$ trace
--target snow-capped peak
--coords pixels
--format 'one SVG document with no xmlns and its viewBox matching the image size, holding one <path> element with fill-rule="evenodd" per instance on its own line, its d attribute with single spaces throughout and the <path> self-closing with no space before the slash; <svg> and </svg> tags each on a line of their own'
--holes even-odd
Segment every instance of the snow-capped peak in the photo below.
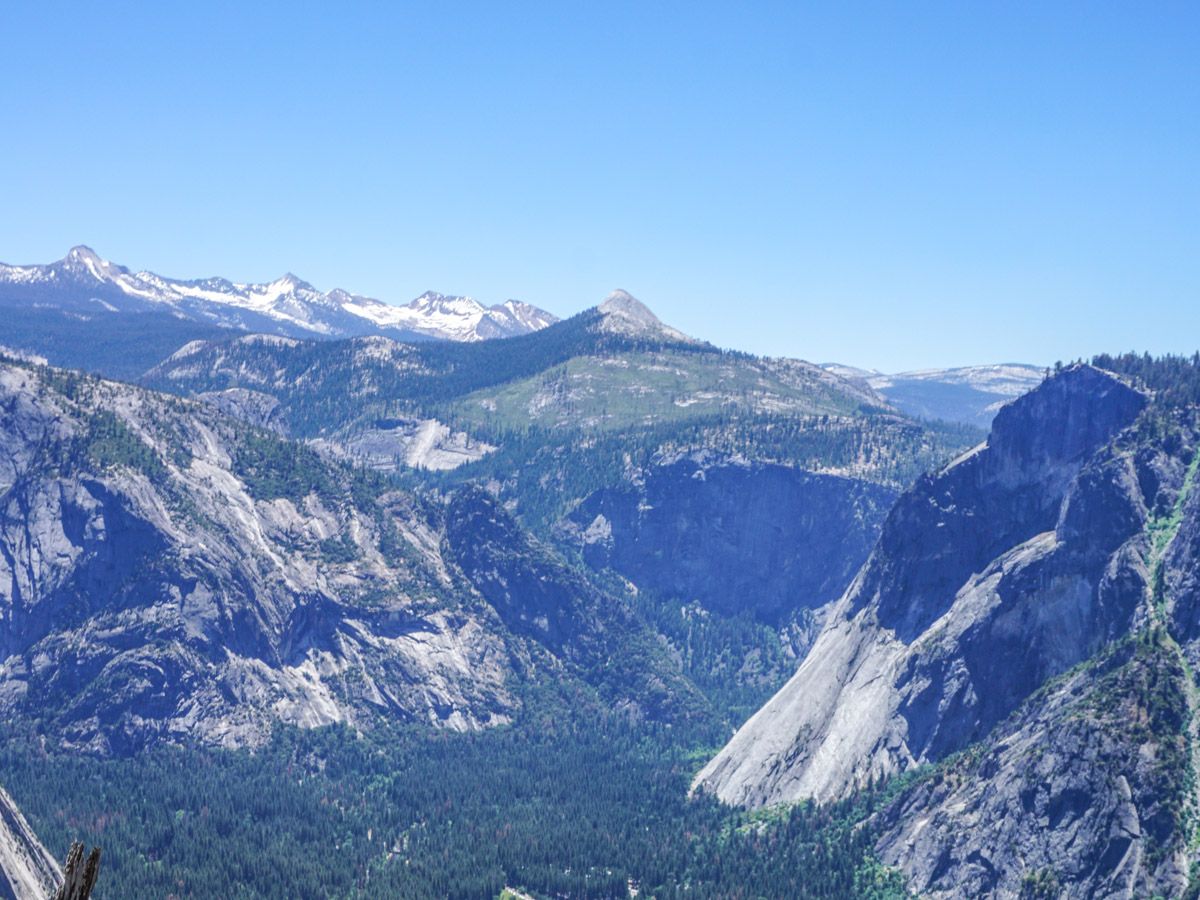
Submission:
<svg viewBox="0 0 1200 900">
<path fill-rule="evenodd" d="M 471 297 L 463 296 L 449 296 L 433 291 L 427 291 L 407 304 L 407 308 L 415 310 L 426 310 L 431 312 L 473 315 L 482 314 L 484 307 Z"/>
<path fill-rule="evenodd" d="M 60 267 L 77 274 L 86 274 L 100 281 L 110 281 L 123 274 L 128 274 L 126 270 L 102 258 L 90 248 L 84 245 L 79 245 L 72 248 L 60 263 Z"/>
<path fill-rule="evenodd" d="M 324 293 L 291 272 L 265 284 L 234 283 L 219 277 L 178 281 L 146 271 L 134 272 L 103 259 L 92 248 L 79 244 L 60 261 L 49 265 L 11 266 L 0 263 L 0 291 L 20 299 L 27 286 L 40 285 L 38 303 L 47 305 L 44 287 L 49 286 L 65 306 L 97 302 L 95 293 L 103 283 L 104 308 L 116 312 L 126 298 L 138 309 L 160 304 L 169 307 L 174 314 L 249 330 L 273 330 L 294 335 L 351 336 L 375 333 L 404 337 L 415 335 L 467 341 L 529 333 L 558 321 L 556 317 L 531 305 L 513 302 L 488 308 L 468 297 L 449 296 L 430 291 L 401 307 L 339 289 Z"/>
<path fill-rule="evenodd" d="M 510 319 L 528 331 L 535 331 L 548 326 L 558 321 L 556 317 L 533 305 L 520 301 L 509 299 L 499 306 L 490 307 L 489 315 L 498 319 Z"/>
<path fill-rule="evenodd" d="M 78 245 L 71 248 L 65 258 L 65 260 L 79 263 L 90 263 L 98 265 L 104 265 L 108 263 L 100 257 L 89 247 L 85 245 Z"/>
</svg>

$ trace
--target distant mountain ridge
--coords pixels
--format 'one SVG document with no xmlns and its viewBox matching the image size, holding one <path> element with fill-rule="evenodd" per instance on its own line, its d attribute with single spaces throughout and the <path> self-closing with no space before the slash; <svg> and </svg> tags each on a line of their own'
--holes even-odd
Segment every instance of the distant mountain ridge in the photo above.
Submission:
<svg viewBox="0 0 1200 900">
<path fill-rule="evenodd" d="M 865 384 L 907 415 L 925 419 L 939 419 L 987 428 L 1002 406 L 1036 387 L 1045 377 L 1045 369 L 1036 366 L 1018 363 L 970 366 L 941 369 L 933 368 L 891 374 L 833 363 L 825 363 L 822 367 L 845 378 Z"/>
<path fill-rule="evenodd" d="M 272 397 L 292 437 L 336 439 L 395 431 L 402 419 L 410 432 L 420 421 L 441 420 L 486 443 L 496 443 L 504 433 L 533 427 L 557 431 L 626 429 L 721 414 L 856 415 L 861 411 L 891 412 L 873 390 L 802 361 L 760 358 L 720 350 L 662 323 L 642 302 L 618 289 L 595 307 L 547 328 L 500 342 L 396 342 L 376 335 L 335 341 L 306 341 L 280 336 L 251 335 L 187 343 L 145 374 L 142 384 L 174 393 L 197 394 L 241 390 Z M 389 439 L 390 456 L 408 452 Z"/>
<path fill-rule="evenodd" d="M 106 313 L 167 311 L 178 317 L 234 329 L 302 337 L 346 337 L 380 334 L 400 339 L 438 339 L 474 341 L 525 334 L 550 325 L 558 319 L 545 310 L 514 300 L 488 307 L 471 298 L 428 292 L 400 307 L 337 288 L 324 293 L 290 272 L 267 284 L 239 283 L 218 277 L 184 280 L 164 277 L 148 271 L 134 271 L 104 259 L 87 246 L 74 247 L 62 260 L 45 265 L 20 266 L 0 264 L 0 307 L 23 303 L 85 315 Z"/>
</svg>

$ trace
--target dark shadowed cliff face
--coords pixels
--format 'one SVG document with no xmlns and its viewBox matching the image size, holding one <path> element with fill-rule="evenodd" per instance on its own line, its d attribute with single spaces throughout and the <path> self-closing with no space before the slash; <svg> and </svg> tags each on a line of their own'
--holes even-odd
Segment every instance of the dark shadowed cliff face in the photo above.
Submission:
<svg viewBox="0 0 1200 900">
<path fill-rule="evenodd" d="M 778 626 L 799 610 L 816 608 L 838 597 L 866 558 L 896 491 L 861 480 L 812 473 L 781 465 L 707 460 L 700 456 L 649 468 L 640 484 L 597 491 L 580 504 L 567 520 L 589 566 L 612 569 L 644 589 L 691 602 L 728 617 L 747 611 L 761 621 Z"/>
<path fill-rule="evenodd" d="M 658 719 L 673 719 L 704 714 L 705 701 L 670 662 L 660 641 L 620 600 L 597 589 L 550 550 L 523 531 L 495 499 L 480 489 L 464 489 L 456 494 L 447 509 L 446 536 L 447 551 L 512 633 L 537 641 L 583 679 L 597 686 L 609 703 L 638 715 Z"/>
<path fill-rule="evenodd" d="M 894 629 L 903 640 L 912 640 L 947 610 L 969 575 L 980 572 L 997 557 L 1025 541 L 1054 530 L 1066 491 L 1083 462 L 1130 422 L 1145 404 L 1143 396 L 1090 366 L 1073 369 L 1005 407 L 997 415 L 985 449 L 966 455 L 946 471 L 926 477 L 898 501 L 888 518 L 871 565 L 864 570 L 862 587 L 854 593 L 857 607 L 875 603 L 880 626 Z"/>
<path fill-rule="evenodd" d="M 732 802 L 758 806 L 801 798 L 839 798 L 871 779 L 916 769 L 916 778 L 876 818 L 879 858 L 902 869 L 920 896 L 1130 897 L 1183 895 L 1195 863 L 1197 745 L 1195 664 L 1200 656 L 1200 494 L 1194 488 L 1200 461 L 1200 427 L 1195 406 L 1147 397 L 1106 372 L 1075 366 L 1001 411 L 987 444 L 913 487 L 890 513 L 871 557 L 831 615 L 796 675 L 734 738 L 697 778 L 697 786 Z"/>
</svg>

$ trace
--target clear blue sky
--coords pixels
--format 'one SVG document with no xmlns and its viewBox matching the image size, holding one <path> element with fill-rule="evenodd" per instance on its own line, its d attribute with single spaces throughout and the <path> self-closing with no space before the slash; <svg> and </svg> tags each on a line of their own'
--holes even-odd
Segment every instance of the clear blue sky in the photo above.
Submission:
<svg viewBox="0 0 1200 900">
<path fill-rule="evenodd" d="M 0 260 L 45 262 L 84 242 L 112 260 L 170 275 L 268 280 L 290 269 L 323 289 L 339 286 L 400 303 L 427 289 L 469 294 L 490 303 L 516 296 L 564 316 L 596 303 L 613 287 L 627 288 L 675 326 L 724 346 L 888 369 L 1012 360 L 1040 363 L 1106 350 L 1190 351 L 1200 345 L 1200 3 L 1064 3 L 708 4 L 692 3 L 152 4 L 13 2 L 0 8 L 0 109 L 3 113 Z"/>
</svg>

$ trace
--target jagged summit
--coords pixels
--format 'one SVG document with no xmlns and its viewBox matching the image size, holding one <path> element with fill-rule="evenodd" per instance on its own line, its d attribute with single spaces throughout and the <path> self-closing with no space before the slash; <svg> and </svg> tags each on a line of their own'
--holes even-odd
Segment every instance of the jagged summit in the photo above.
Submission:
<svg viewBox="0 0 1200 900">
<path fill-rule="evenodd" d="M 71 249 L 62 260 L 52 267 L 78 275 L 88 276 L 100 281 L 106 281 L 129 272 L 122 267 L 114 264 L 99 256 L 96 252 L 86 245 L 77 245 Z"/>
<path fill-rule="evenodd" d="M 650 325 L 662 325 L 661 321 L 647 306 L 623 289 L 616 289 L 608 295 L 598 308 L 601 313 L 621 316 Z"/>
<path fill-rule="evenodd" d="M 470 296 L 447 295 L 436 291 L 428 290 L 412 301 L 407 306 L 413 309 L 435 310 L 439 312 L 460 312 L 481 313 L 487 308 Z"/>
<path fill-rule="evenodd" d="M 72 261 L 92 261 L 98 263 L 102 263 L 106 262 L 91 248 L 86 245 L 81 244 L 71 248 L 64 259 Z"/>
<path fill-rule="evenodd" d="M 380 334 L 402 339 L 422 337 L 469 341 L 531 333 L 558 321 L 549 312 L 524 304 L 509 303 L 486 307 L 467 297 L 448 297 L 432 291 L 401 307 L 339 289 L 324 293 L 290 271 L 267 284 L 237 283 L 219 277 L 185 280 L 167 278 L 146 270 L 135 272 L 105 259 L 85 244 L 73 247 L 62 260 L 48 265 L 15 266 L 0 264 L 0 304 L 23 306 L 36 302 L 40 308 L 78 311 L 143 312 L 166 308 L 175 316 L 251 331 L 303 337 L 346 337 Z"/>
<path fill-rule="evenodd" d="M 695 339 L 663 323 L 645 304 L 623 289 L 615 289 L 596 309 L 603 317 L 602 326 L 606 331 L 633 336 L 650 336 L 691 343 L 695 343 Z"/>
</svg>

